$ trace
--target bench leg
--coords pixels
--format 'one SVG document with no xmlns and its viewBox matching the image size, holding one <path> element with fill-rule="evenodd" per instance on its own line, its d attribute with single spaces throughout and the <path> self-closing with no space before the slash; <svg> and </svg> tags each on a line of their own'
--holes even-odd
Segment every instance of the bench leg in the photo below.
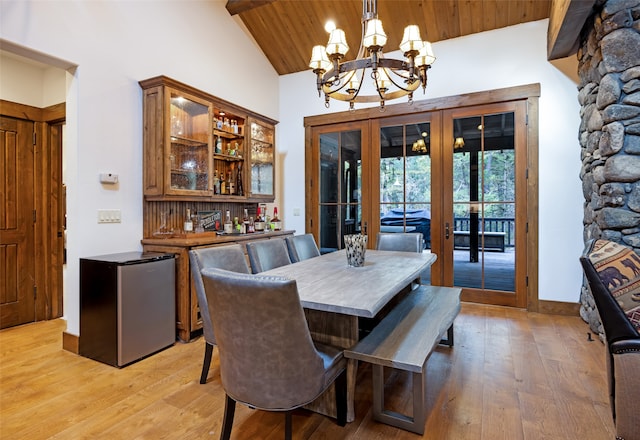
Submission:
<svg viewBox="0 0 640 440">
<path fill-rule="evenodd" d="M 449 328 L 448 327 L 447 334 L 447 338 L 445 339 L 441 339 L 440 344 L 450 346 L 448 347 L 453 347 L 454 345 L 454 335 L 453 322 Z"/>
<path fill-rule="evenodd" d="M 413 417 L 384 409 L 384 367 L 380 365 L 372 364 L 373 390 L 373 418 L 378 421 L 387 424 L 422 435 L 424 432 L 424 428 L 426 420 L 426 376 L 425 365 L 420 373 L 412 373 L 413 391 Z"/>
</svg>

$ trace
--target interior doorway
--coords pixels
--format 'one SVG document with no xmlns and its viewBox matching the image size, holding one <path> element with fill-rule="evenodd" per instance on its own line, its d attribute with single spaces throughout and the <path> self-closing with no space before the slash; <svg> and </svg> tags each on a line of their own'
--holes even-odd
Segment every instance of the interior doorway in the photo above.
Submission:
<svg viewBox="0 0 640 440">
<path fill-rule="evenodd" d="M 50 64 L 44 63 L 50 58 L 40 53 L 34 53 L 31 59 L 27 49 L 2 41 L 2 95 L 0 99 L 3 147 L 1 153 L 0 173 L 4 176 L 1 201 L 3 217 L 0 227 L 1 242 L 0 253 L 0 278 L 2 282 L 0 300 L 0 327 L 4 328 L 29 322 L 63 317 L 63 298 L 65 250 L 66 191 L 63 182 L 63 136 L 66 118 L 66 79 L 68 63 L 52 58 Z M 52 105 L 38 105 L 38 91 L 42 91 L 42 100 L 56 102 L 56 96 L 63 101 Z"/>
</svg>

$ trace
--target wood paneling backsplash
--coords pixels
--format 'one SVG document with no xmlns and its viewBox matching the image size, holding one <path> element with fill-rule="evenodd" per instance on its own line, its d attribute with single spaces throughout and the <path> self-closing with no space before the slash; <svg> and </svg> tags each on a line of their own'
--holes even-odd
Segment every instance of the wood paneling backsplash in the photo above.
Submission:
<svg viewBox="0 0 640 440">
<path fill-rule="evenodd" d="M 191 209 L 192 214 L 202 211 L 220 210 L 223 214 L 223 220 L 226 210 L 229 210 L 232 218 L 235 217 L 242 218 L 244 209 L 248 209 L 249 215 L 255 218 L 257 209 L 257 203 L 225 203 L 203 202 L 169 201 L 145 201 L 143 207 L 144 228 L 143 233 L 143 238 L 151 238 L 156 231 L 160 228 L 162 221 L 162 213 L 167 213 L 166 226 L 168 229 L 172 229 L 177 233 L 183 232 L 182 231 L 187 209 Z"/>
</svg>

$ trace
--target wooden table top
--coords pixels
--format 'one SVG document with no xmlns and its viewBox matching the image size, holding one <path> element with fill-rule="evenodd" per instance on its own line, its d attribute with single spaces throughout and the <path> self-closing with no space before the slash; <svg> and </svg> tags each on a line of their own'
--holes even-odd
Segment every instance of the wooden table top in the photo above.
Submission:
<svg viewBox="0 0 640 440">
<path fill-rule="evenodd" d="M 375 316 L 394 296 L 415 279 L 437 259 L 436 255 L 429 252 L 417 253 L 410 252 L 380 251 L 367 249 L 365 257 L 365 264 L 361 267 L 348 267 L 345 250 L 334 252 L 260 273 L 260 275 L 282 276 L 296 280 L 301 302 L 305 308 L 370 318 Z"/>
</svg>

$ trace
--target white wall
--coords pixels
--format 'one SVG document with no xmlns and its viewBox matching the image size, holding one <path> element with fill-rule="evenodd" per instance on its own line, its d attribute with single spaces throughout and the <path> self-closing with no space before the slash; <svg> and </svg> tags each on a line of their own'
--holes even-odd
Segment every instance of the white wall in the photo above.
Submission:
<svg viewBox="0 0 640 440">
<path fill-rule="evenodd" d="M 0 39 L 77 64 L 66 90 L 67 114 L 65 164 L 68 195 L 68 283 L 65 287 L 64 306 L 68 332 L 79 335 L 78 261 L 81 257 L 140 249 L 142 233 L 142 94 L 137 81 L 159 75 L 166 75 L 272 118 L 278 119 L 278 76 L 262 53 L 228 14 L 224 0 L 183 2 L 177 1 L 89 1 L 76 0 L 57 1 L 3 0 L 0 4 Z M 97 209 L 121 209 L 122 224 L 97 224 Z M 115 189 L 99 184 L 98 176 L 102 171 L 119 174 L 119 185 Z"/>
<path fill-rule="evenodd" d="M 38 63 L 32 63 L 18 57 L 0 54 L 0 99 L 10 101 L 41 108 L 60 103 L 65 101 L 66 83 L 64 70 Z"/>
<path fill-rule="evenodd" d="M 582 195 L 579 177 L 580 165 L 580 149 L 578 141 L 579 113 L 576 84 L 546 60 L 546 33 L 548 21 L 543 20 L 511 27 L 435 43 L 434 49 L 437 59 L 430 71 L 426 95 L 419 91 L 414 96 L 415 100 L 440 97 L 534 83 L 541 83 L 539 145 L 540 190 L 539 195 L 540 246 L 539 251 L 539 299 L 578 302 L 581 282 L 581 270 L 578 263 L 578 257 L 582 250 Z M 304 207 L 304 136 L 303 117 L 346 110 L 346 104 L 332 101 L 330 110 L 324 108 L 324 99 L 318 98 L 314 73 L 308 71 L 280 77 L 280 123 L 278 129 L 279 169 L 285 172 L 278 182 L 278 189 L 284 202 L 283 213 L 287 229 L 305 230 Z M 292 211 L 300 207 L 302 216 L 294 217 Z"/>
</svg>

